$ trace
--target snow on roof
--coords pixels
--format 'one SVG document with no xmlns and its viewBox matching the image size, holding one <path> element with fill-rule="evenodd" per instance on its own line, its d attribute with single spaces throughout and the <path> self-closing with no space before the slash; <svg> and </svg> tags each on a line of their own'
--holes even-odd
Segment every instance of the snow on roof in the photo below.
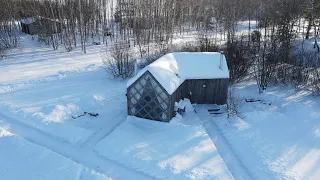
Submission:
<svg viewBox="0 0 320 180">
<path fill-rule="evenodd" d="M 23 18 L 21 19 L 21 23 L 26 24 L 32 24 L 34 22 L 34 18 L 30 17 L 28 18 Z"/>
<path fill-rule="evenodd" d="M 171 94 L 174 93 L 177 88 L 187 79 L 208 79 L 229 78 L 229 72 L 224 54 L 222 61 L 222 69 L 220 69 L 220 62 L 221 54 L 216 52 L 198 52 L 194 53 L 186 52 L 181 52 L 177 53 L 171 53 L 163 56 L 154 62 L 147 66 L 137 73 L 137 75 L 128 81 L 127 86 L 128 87 L 132 84 L 148 70 L 170 95 Z"/>
</svg>

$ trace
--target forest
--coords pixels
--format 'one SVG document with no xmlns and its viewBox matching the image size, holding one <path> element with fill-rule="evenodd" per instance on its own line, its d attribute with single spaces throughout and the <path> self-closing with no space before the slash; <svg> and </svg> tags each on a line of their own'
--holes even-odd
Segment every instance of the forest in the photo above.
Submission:
<svg viewBox="0 0 320 180">
<path fill-rule="evenodd" d="M 260 94 L 270 86 L 276 84 L 292 85 L 297 88 L 305 88 L 320 96 L 320 47 L 319 43 L 320 23 L 320 1 L 315 0 L 181 0 L 0 0 L 0 57 L 5 59 L 7 51 L 19 45 L 19 39 L 21 28 L 20 20 L 26 18 L 33 18 L 34 22 L 44 18 L 50 20 L 54 31 L 50 31 L 47 26 L 42 26 L 39 22 L 36 27 L 37 34 L 32 35 L 34 39 L 51 47 L 55 50 L 61 49 L 71 51 L 79 46 L 85 54 L 89 44 L 105 45 L 105 52 L 102 58 L 114 76 L 125 78 L 133 75 L 137 59 L 144 59 L 139 63 L 140 68 L 152 62 L 164 54 L 175 51 L 201 52 L 216 51 L 221 51 L 225 53 L 230 71 L 231 83 L 241 82 L 247 78 L 255 78 Z M 196 39 L 180 43 L 175 43 L 175 39 L 185 35 L 193 35 Z M 248 25 L 241 27 L 242 22 L 247 22 Z"/>
</svg>

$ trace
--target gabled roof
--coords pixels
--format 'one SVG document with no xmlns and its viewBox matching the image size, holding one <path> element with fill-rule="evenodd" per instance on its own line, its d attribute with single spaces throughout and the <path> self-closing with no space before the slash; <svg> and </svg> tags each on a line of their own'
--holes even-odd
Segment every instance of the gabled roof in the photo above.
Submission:
<svg viewBox="0 0 320 180">
<path fill-rule="evenodd" d="M 221 54 L 216 52 L 198 52 L 194 53 L 184 52 L 177 53 L 171 53 L 163 56 L 154 62 L 147 66 L 137 73 L 137 75 L 128 81 L 127 86 L 128 87 L 132 84 L 148 70 L 170 95 L 174 93 L 177 88 L 187 79 L 210 79 L 229 78 L 229 72 L 226 60 L 224 55 L 222 55 L 222 68 L 220 68 L 220 62 Z"/>
<path fill-rule="evenodd" d="M 30 24 L 34 23 L 35 19 L 34 21 L 34 18 L 30 17 L 28 18 L 23 18 L 21 19 L 21 23 L 26 24 Z"/>
</svg>

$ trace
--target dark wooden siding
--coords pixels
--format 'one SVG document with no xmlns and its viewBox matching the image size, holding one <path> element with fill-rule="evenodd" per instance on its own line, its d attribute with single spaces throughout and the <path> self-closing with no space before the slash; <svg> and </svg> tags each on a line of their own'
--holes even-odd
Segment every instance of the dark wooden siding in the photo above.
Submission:
<svg viewBox="0 0 320 180">
<path fill-rule="evenodd" d="M 179 101 L 184 98 L 188 98 L 191 99 L 191 103 L 198 104 L 215 104 L 222 105 L 227 103 L 227 99 L 228 89 L 229 79 L 225 78 L 226 79 L 201 79 L 187 80 L 171 95 L 170 106 L 170 117 L 172 118 L 174 115 L 174 103 Z M 190 91 L 192 94 L 191 98 L 190 96 Z"/>
</svg>

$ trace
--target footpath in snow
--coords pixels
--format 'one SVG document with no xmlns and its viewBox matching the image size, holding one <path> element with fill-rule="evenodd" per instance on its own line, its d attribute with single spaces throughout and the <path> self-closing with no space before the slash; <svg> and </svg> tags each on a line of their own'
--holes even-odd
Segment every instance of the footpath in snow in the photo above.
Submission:
<svg viewBox="0 0 320 180">
<path fill-rule="evenodd" d="M 32 180 L 41 179 L 51 180 L 64 179 L 84 180 L 88 179 L 97 180 L 108 180 L 113 179 L 75 162 L 42 146 L 38 145 L 26 140 L 19 135 L 13 134 L 10 130 L 10 126 L 5 126 L 0 117 L 0 169 L 1 179 L 8 180 L 17 179 L 28 179 Z"/>
<path fill-rule="evenodd" d="M 251 175 L 246 166 L 245 167 L 242 161 L 235 152 L 232 147 L 219 130 L 215 123 L 212 119 L 212 115 L 208 112 L 208 109 L 210 109 L 210 105 L 194 105 L 194 107 L 196 111 L 199 118 L 211 139 L 216 146 L 218 151 L 232 174 L 235 178 L 236 179 L 242 180 L 246 180 L 253 179 Z"/>
<path fill-rule="evenodd" d="M 0 61 L 0 128 L 9 130 L 16 136 L 3 137 L 1 132 L 0 143 L 0 170 L 1 178 L 13 180 L 28 179 L 47 179 L 43 176 L 23 176 L 24 172 L 40 172 L 51 175 L 49 179 L 66 179 L 75 180 L 79 179 L 90 180 L 110 178 L 117 179 L 129 179 L 133 177 L 144 180 L 154 179 L 152 177 L 139 172 L 108 159 L 99 157 L 93 150 L 97 143 L 117 128 L 126 119 L 125 106 L 125 82 L 109 78 L 101 67 L 100 46 L 88 46 L 88 53 L 84 54 L 78 49 L 71 52 L 59 52 L 40 45 L 35 41 L 31 40 L 30 36 L 23 36 L 20 40 L 20 47 L 12 50 L 7 59 Z M 85 116 L 74 119 L 71 117 L 83 114 L 84 111 L 88 112 L 99 113 L 98 117 Z M 23 148 L 15 150 L 15 147 L 23 147 L 28 146 L 26 152 L 23 152 Z M 47 154 L 54 154 L 47 158 L 42 158 Z M 16 159 L 11 151 L 18 154 Z M 15 172 L 22 172 L 21 177 Z M 17 164 L 16 167 L 10 164 Z"/>
<path fill-rule="evenodd" d="M 81 164 L 100 173 L 100 174 L 104 174 L 116 179 L 126 179 L 130 177 L 136 177 L 139 179 L 148 179 L 153 178 L 143 174 L 121 165 L 116 162 L 111 161 L 107 159 L 104 159 L 98 156 L 92 151 L 90 147 L 84 147 L 80 148 L 54 138 L 31 127 L 26 126 L 20 123 L 14 123 L 11 119 L 7 119 L 0 115 L 0 126 L 3 130 L 3 127 L 10 127 L 12 132 L 13 133 L 19 135 L 24 141 L 29 142 L 43 148 L 48 149 L 64 157 L 70 161 L 76 162 L 77 164 Z M 7 146 L 1 146 L 4 153 L 3 154 L 10 151 Z M 54 158 L 47 162 L 56 163 Z M 25 156 L 27 156 L 29 152 L 25 152 Z M 0 137 L 0 143 L 3 141 Z M 20 163 L 24 163 L 23 159 Z M 33 159 L 31 156 L 29 160 Z"/>
<path fill-rule="evenodd" d="M 228 120 L 226 115 L 211 115 L 200 119 L 204 120 L 204 125 L 208 131 L 209 135 L 213 133 L 216 135 L 213 139 L 218 150 L 236 179 L 237 179 L 235 172 L 248 172 L 253 179 L 273 179 L 296 180 L 304 179 L 313 180 L 318 180 L 320 176 L 320 109 L 319 98 L 315 97 L 304 91 L 299 91 L 286 87 L 269 87 L 265 94 L 259 95 L 255 82 L 246 82 L 235 87 L 235 94 L 240 101 L 239 110 L 241 113 L 241 118 L 233 118 Z M 228 159 L 224 157 L 224 152 L 230 152 L 222 148 L 222 153 L 219 147 L 227 147 L 237 156 L 231 160 L 234 162 L 240 161 L 240 167 L 245 167 L 248 171 L 235 171 L 229 166 Z M 253 102 L 246 102 L 245 99 L 258 99 L 269 103 Z M 208 115 L 208 112 L 198 112 L 199 116 Z M 205 111 L 204 107 L 197 111 Z M 219 137 L 224 140 L 219 142 Z"/>
<path fill-rule="evenodd" d="M 188 104 L 186 114 L 182 117 L 173 119 L 170 123 L 165 123 L 130 117 L 108 136 L 97 144 L 95 151 L 101 156 L 137 170 L 156 178 L 161 179 L 210 179 L 231 180 L 233 177 L 217 150 L 216 146 L 212 142 L 210 138 L 202 126 L 190 103 Z"/>
</svg>

